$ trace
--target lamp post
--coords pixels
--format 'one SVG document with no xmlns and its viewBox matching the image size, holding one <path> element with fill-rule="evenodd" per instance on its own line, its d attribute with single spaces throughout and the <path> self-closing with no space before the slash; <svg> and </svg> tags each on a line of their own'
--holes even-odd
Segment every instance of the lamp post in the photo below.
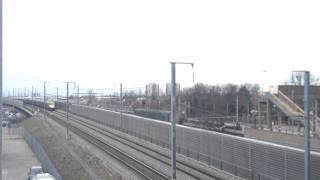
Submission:
<svg viewBox="0 0 320 180">
<path fill-rule="evenodd" d="M 194 65 L 193 63 L 183 62 L 171 62 L 171 138 L 170 136 L 171 142 L 171 180 L 176 180 L 176 76 L 175 65 L 178 64 L 188 64 L 192 66 L 193 69 Z M 194 79 L 194 72 L 193 74 L 193 81 Z"/>
</svg>

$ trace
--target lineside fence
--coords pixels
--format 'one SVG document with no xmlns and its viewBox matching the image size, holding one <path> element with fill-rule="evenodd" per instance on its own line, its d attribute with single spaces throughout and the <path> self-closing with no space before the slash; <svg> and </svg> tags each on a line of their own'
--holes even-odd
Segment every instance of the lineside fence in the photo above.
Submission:
<svg viewBox="0 0 320 180">
<path fill-rule="evenodd" d="M 40 162 L 42 166 L 44 172 L 49 173 L 54 176 L 57 180 L 62 180 L 61 176 L 55 168 L 51 161 L 47 155 L 45 151 L 39 142 L 24 128 L 10 128 L 9 130 L 8 128 L 8 133 L 23 137 L 29 146 L 32 150 L 35 155 Z"/>
<path fill-rule="evenodd" d="M 208 165 L 247 179 L 256 180 L 299 180 L 303 179 L 304 171 L 304 154 L 303 150 L 267 142 L 208 131 L 200 129 L 177 125 L 176 130 L 177 152 L 197 160 Z M 144 140 L 164 147 L 170 149 L 170 124 L 167 122 L 153 120 L 128 114 L 122 114 L 97 108 L 79 105 L 71 105 L 69 108 L 70 112 L 101 124 L 137 137 Z M 320 179 L 320 153 L 315 152 L 311 152 L 311 180 L 316 180 Z"/>
</svg>

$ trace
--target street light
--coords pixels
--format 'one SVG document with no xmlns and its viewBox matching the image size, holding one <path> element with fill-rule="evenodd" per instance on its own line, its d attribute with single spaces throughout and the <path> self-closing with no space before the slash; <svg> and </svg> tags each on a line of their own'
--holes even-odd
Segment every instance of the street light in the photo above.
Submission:
<svg viewBox="0 0 320 180">
<path fill-rule="evenodd" d="M 171 178 L 172 180 L 176 180 L 176 78 L 175 65 L 178 64 L 188 64 L 192 66 L 192 68 L 194 68 L 194 64 L 193 63 L 183 62 L 171 62 Z M 194 70 L 193 72 L 193 82 L 194 80 Z"/>
<path fill-rule="evenodd" d="M 69 85 L 70 83 L 75 85 L 74 86 L 75 88 L 76 84 L 77 83 L 73 82 L 66 82 L 67 86 L 67 101 L 66 106 L 67 120 L 67 124 L 66 131 L 67 129 L 66 134 L 66 139 L 69 139 L 69 127 L 68 129 L 69 123 Z"/>
</svg>

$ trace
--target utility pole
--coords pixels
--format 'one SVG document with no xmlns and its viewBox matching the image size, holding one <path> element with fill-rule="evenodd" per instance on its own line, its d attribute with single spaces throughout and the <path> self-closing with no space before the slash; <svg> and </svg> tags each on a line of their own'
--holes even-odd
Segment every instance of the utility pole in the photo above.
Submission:
<svg viewBox="0 0 320 180">
<path fill-rule="evenodd" d="M 122 90 L 122 83 L 120 83 L 120 115 L 121 129 L 122 127 L 122 114 L 123 102 L 122 99 L 123 101 Z"/>
<path fill-rule="evenodd" d="M 178 64 L 188 64 L 192 66 L 192 69 L 194 65 L 193 63 L 177 62 L 171 62 L 171 138 L 170 136 L 171 142 L 171 180 L 176 180 L 176 76 L 175 65 Z M 193 81 L 194 79 L 194 72 L 193 74 Z"/>
<path fill-rule="evenodd" d="M 304 180 L 309 180 L 311 179 L 310 160 L 310 115 L 309 100 L 309 96 L 310 76 L 310 72 L 308 71 L 294 71 L 292 72 L 299 73 L 304 73 L 304 152 L 305 150 L 304 159 Z"/>
<path fill-rule="evenodd" d="M 77 83 L 73 82 L 66 82 L 67 86 L 67 100 L 66 107 L 67 119 L 67 123 L 66 127 L 67 125 L 66 129 L 67 127 L 66 132 L 66 139 L 69 139 L 70 135 L 69 137 L 69 84 L 71 83 L 75 85 Z"/>
<path fill-rule="evenodd" d="M 258 121 L 259 125 L 258 126 L 258 130 L 262 130 L 262 124 L 261 111 L 261 103 L 259 99 L 258 106 L 258 117 L 259 115 Z"/>
<path fill-rule="evenodd" d="M 69 110 L 69 100 L 68 102 L 69 94 L 69 82 L 67 82 L 67 101 L 66 105 L 67 119 L 67 127 L 66 138 L 69 139 L 69 133 L 68 130 L 69 132 L 68 128 L 69 124 L 68 118 L 69 120 L 68 116 Z"/>
<path fill-rule="evenodd" d="M 177 93 L 176 91 L 176 95 L 178 98 L 178 114 L 177 119 L 178 117 L 178 124 L 181 117 L 181 100 L 179 92 Z"/>
<path fill-rule="evenodd" d="M 56 96 L 58 102 L 59 96 L 59 87 L 56 87 Z"/>
<path fill-rule="evenodd" d="M 227 103 L 227 116 L 229 116 L 229 103 Z"/>
<path fill-rule="evenodd" d="M 34 94 L 33 90 L 34 92 L 34 87 L 32 85 L 32 91 L 31 95 L 32 101 L 32 110 L 34 113 L 34 105 L 33 98 Z"/>
<path fill-rule="evenodd" d="M 239 121 L 239 105 L 238 100 L 239 102 L 238 96 L 237 94 L 236 99 L 236 125 L 238 125 Z"/>
<path fill-rule="evenodd" d="M 310 180 L 311 178 L 310 173 L 310 126 L 309 107 L 309 93 L 310 73 L 309 71 L 305 71 L 304 74 L 304 118 L 305 128 L 304 135 L 305 153 L 305 180 Z"/>
<path fill-rule="evenodd" d="M 46 84 L 49 82 L 43 82 L 44 84 L 44 95 L 43 96 L 44 98 L 43 103 L 44 101 L 43 105 L 43 109 L 44 119 L 46 119 L 46 114 L 45 116 L 46 111 L 45 111 L 46 97 Z"/>
<path fill-rule="evenodd" d="M 77 88 L 77 104 L 80 104 L 80 100 L 79 91 L 79 85 Z"/>
<path fill-rule="evenodd" d="M 172 180 L 176 180 L 176 76 L 175 67 L 175 63 L 171 63 L 171 178 Z"/>
<path fill-rule="evenodd" d="M 314 133 L 316 133 L 316 123 L 318 115 L 318 101 L 319 100 L 315 99 L 315 103 L 314 108 L 315 106 L 314 114 L 313 129 Z"/>
<path fill-rule="evenodd" d="M 263 95 L 264 87 L 264 82 L 263 81 L 264 77 L 264 73 L 268 72 L 265 70 L 263 70 L 261 76 L 261 97 Z"/>
<path fill-rule="evenodd" d="M 2 93 L 2 84 L 3 76 L 2 78 L 3 73 L 2 60 L 2 21 L 3 17 L 2 6 L 2 0 L 0 0 L 0 32 L 1 30 L 0 35 L 0 72 L 1 70 L 0 77 L 0 124 L 2 125 L 3 116 L 2 107 L 3 100 Z M 2 160 L 3 162 L 2 155 L 2 128 L 0 128 L 0 180 L 2 180 Z"/>
</svg>

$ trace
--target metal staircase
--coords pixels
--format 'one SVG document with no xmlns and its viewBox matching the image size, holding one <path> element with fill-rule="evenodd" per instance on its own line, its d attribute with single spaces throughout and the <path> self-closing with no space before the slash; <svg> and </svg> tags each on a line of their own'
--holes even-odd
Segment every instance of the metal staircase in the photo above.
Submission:
<svg viewBox="0 0 320 180">
<path fill-rule="evenodd" d="M 266 93 L 265 96 L 268 100 L 278 107 L 282 113 L 286 116 L 293 122 L 300 122 L 303 126 L 304 124 L 304 110 L 295 103 L 287 96 L 283 93 L 277 89 L 270 89 L 270 92 Z M 320 135 L 320 118 L 317 116 L 315 116 L 315 120 L 313 116 L 310 116 L 310 129 L 314 129 L 312 130 L 315 131 L 315 134 Z"/>
<path fill-rule="evenodd" d="M 266 93 L 265 95 L 268 100 L 269 100 L 279 108 L 281 112 L 291 120 L 295 122 L 299 122 L 302 124 L 304 124 L 304 110 L 302 109 L 296 104 L 288 97 L 280 91 L 275 91 L 277 92 L 270 93 Z"/>
</svg>

